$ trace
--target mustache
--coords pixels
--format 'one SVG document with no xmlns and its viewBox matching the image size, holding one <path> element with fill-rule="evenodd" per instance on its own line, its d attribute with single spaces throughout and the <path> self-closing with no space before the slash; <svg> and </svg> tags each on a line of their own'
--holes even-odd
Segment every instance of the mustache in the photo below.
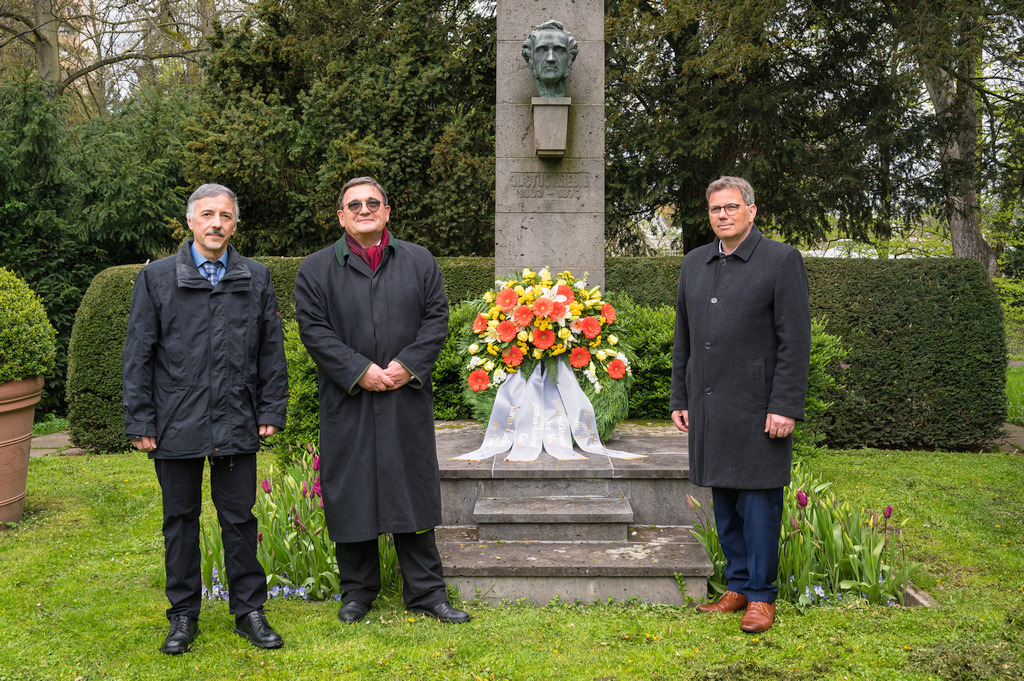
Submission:
<svg viewBox="0 0 1024 681">
<path fill-rule="evenodd" d="M 222 230 L 218 229 L 210 229 L 205 232 L 206 237 L 211 235 L 215 236 L 224 237 L 226 233 Z"/>
</svg>

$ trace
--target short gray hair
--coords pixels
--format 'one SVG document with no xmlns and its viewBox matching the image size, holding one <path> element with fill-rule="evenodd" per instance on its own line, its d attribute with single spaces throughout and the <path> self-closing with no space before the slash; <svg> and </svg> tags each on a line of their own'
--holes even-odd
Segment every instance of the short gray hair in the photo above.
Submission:
<svg viewBox="0 0 1024 681">
<path fill-rule="evenodd" d="M 186 218 L 191 219 L 194 214 L 194 209 L 195 203 L 199 200 L 224 195 L 231 199 L 234 205 L 236 223 L 240 218 L 240 212 L 236 194 L 230 189 L 222 185 L 213 183 L 207 183 L 198 187 L 190 196 L 187 203 Z"/>
<path fill-rule="evenodd" d="M 387 193 L 383 187 L 375 178 L 368 176 L 364 176 L 351 179 L 343 186 L 338 198 L 338 209 L 341 210 L 344 208 L 344 196 L 348 189 L 356 186 L 365 185 L 369 185 L 377 189 L 380 193 L 385 206 L 389 205 Z"/>
<path fill-rule="evenodd" d="M 743 201 L 748 205 L 755 205 L 755 200 L 754 191 L 750 183 L 744 178 L 733 176 L 722 176 L 710 184 L 706 191 L 706 200 L 709 200 L 712 193 L 726 189 L 736 189 L 740 191 Z"/>
</svg>

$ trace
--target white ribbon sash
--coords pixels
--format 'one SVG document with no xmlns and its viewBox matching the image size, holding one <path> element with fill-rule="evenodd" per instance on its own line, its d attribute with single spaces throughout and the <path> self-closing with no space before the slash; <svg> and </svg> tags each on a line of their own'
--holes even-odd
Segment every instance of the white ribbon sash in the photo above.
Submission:
<svg viewBox="0 0 1024 681">
<path fill-rule="evenodd" d="M 478 450 L 453 458 L 459 460 L 483 460 L 511 450 L 506 461 L 535 461 L 542 449 L 558 460 L 587 459 L 573 450 L 573 440 L 585 452 L 617 458 L 640 458 L 644 456 L 606 448 L 602 445 L 598 434 L 593 406 L 579 385 L 572 370 L 559 361 L 555 381 L 538 365 L 528 379 L 524 379 L 519 371 L 513 374 L 499 386 L 483 442 Z"/>
</svg>

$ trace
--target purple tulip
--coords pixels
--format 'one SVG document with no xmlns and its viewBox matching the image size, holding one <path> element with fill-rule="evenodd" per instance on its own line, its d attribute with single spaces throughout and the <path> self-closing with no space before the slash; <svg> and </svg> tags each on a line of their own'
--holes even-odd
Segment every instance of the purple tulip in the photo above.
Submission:
<svg viewBox="0 0 1024 681">
<path fill-rule="evenodd" d="M 887 505 L 883 513 L 883 518 L 888 519 L 892 516 L 893 509 L 892 505 Z"/>
<path fill-rule="evenodd" d="M 321 482 L 321 478 L 317 477 L 314 483 L 313 488 L 313 493 L 318 497 L 322 497 Z"/>
<path fill-rule="evenodd" d="M 799 508 L 803 508 L 807 506 L 809 502 L 809 498 L 806 492 L 801 490 L 797 492 L 797 500 Z"/>
<path fill-rule="evenodd" d="M 314 452 L 314 448 L 312 444 L 311 443 L 307 443 L 307 450 L 309 453 L 313 453 Z"/>
<path fill-rule="evenodd" d="M 268 479 L 264 478 L 261 482 L 262 489 L 268 494 L 271 493 L 271 485 Z"/>
<path fill-rule="evenodd" d="M 791 516 L 790 523 L 791 527 L 795 530 L 799 529 L 799 525 L 797 520 L 795 516 Z"/>
<path fill-rule="evenodd" d="M 302 481 L 301 484 L 300 494 L 304 499 L 307 495 L 307 486 L 305 481 Z"/>
<path fill-rule="evenodd" d="M 263 541 L 263 534 L 262 532 L 258 532 L 257 535 L 257 539 L 258 543 Z"/>
<path fill-rule="evenodd" d="M 299 516 L 296 509 L 292 506 L 293 521 L 295 525 L 304 531 L 309 532 L 308 528 L 304 525 Z"/>
<path fill-rule="evenodd" d="M 319 455 L 315 455 L 313 460 L 313 464 L 312 466 L 314 471 L 318 471 L 320 467 L 320 459 Z"/>
</svg>

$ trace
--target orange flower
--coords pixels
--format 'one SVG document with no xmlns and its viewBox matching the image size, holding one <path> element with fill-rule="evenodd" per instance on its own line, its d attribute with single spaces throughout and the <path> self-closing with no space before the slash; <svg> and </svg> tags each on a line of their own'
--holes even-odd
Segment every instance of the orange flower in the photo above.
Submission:
<svg viewBox="0 0 1024 681">
<path fill-rule="evenodd" d="M 553 301 L 553 310 L 550 316 L 552 320 L 557 320 L 564 317 L 568 309 L 568 304 L 558 301 Z"/>
<path fill-rule="evenodd" d="M 569 360 L 571 366 L 577 369 L 581 369 L 589 364 L 591 360 L 591 353 L 586 348 L 576 347 L 571 352 Z"/>
<path fill-rule="evenodd" d="M 502 358 L 505 364 L 511 367 L 516 367 L 522 364 L 523 358 L 523 351 L 517 346 L 510 346 L 503 351 Z"/>
<path fill-rule="evenodd" d="M 515 322 L 506 319 L 498 323 L 496 330 L 499 341 L 504 342 L 512 341 L 511 340 L 516 337 L 517 329 Z"/>
<path fill-rule="evenodd" d="M 519 301 L 518 294 L 512 289 L 505 288 L 496 295 L 496 304 L 506 313 L 512 310 Z"/>
<path fill-rule="evenodd" d="M 519 327 L 524 327 L 529 326 L 533 318 L 533 312 L 528 305 L 519 305 L 514 311 L 513 317 L 516 325 Z"/>
<path fill-rule="evenodd" d="M 615 322 L 617 315 L 615 308 L 611 304 L 603 303 L 601 311 L 601 315 L 605 320 L 607 324 L 611 324 Z"/>
<path fill-rule="evenodd" d="M 553 301 L 548 298 L 541 297 L 536 300 L 533 305 L 533 312 L 538 318 L 543 317 L 548 317 L 553 310 Z"/>
<path fill-rule="evenodd" d="M 593 339 L 600 335 L 601 327 L 600 321 L 594 317 L 585 317 L 580 320 L 579 326 L 586 338 Z"/>
<path fill-rule="evenodd" d="M 626 372 L 626 364 L 620 359 L 616 358 L 610 362 L 607 367 L 607 374 L 613 379 L 622 379 Z"/>
<path fill-rule="evenodd" d="M 551 347 L 554 343 L 556 339 L 555 333 L 551 329 L 536 330 L 533 335 L 533 345 L 539 349 L 543 350 Z"/>
<path fill-rule="evenodd" d="M 473 391 L 478 392 L 485 390 L 489 387 L 490 379 L 488 373 L 482 369 L 477 369 L 470 373 L 468 377 L 468 382 L 470 387 Z"/>
<path fill-rule="evenodd" d="M 574 292 L 570 286 L 563 284 L 557 286 L 555 290 L 557 295 L 562 295 L 566 297 L 566 304 L 571 305 L 575 300 Z"/>
<path fill-rule="evenodd" d="M 479 314 L 474 321 L 472 327 L 473 332 L 479 334 L 486 330 L 488 326 L 488 319 L 483 314 Z"/>
</svg>

